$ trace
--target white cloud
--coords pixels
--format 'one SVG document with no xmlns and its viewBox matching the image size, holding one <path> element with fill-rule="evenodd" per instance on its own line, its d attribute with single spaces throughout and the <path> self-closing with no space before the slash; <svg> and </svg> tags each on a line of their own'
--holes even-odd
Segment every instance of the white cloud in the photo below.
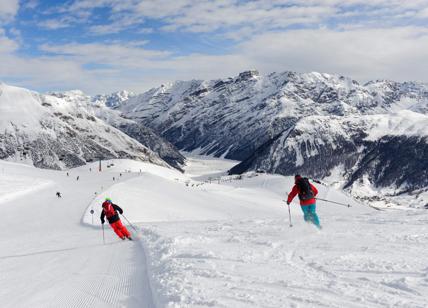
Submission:
<svg viewBox="0 0 428 308">
<path fill-rule="evenodd" d="M 1 0 L 0 3 L 0 23 L 3 22 L 8 22 L 12 20 L 15 16 L 17 13 L 19 8 L 19 4 L 18 0 Z"/>
<path fill-rule="evenodd" d="M 428 48 L 428 28 L 420 26 L 399 26 L 404 18 L 409 25 L 414 20 L 421 21 L 427 14 L 428 4 L 427 0 L 417 0 L 402 2 L 395 0 L 373 0 L 369 2 L 360 0 L 296 0 L 250 1 L 220 0 L 216 1 L 168 0 L 145 1 L 135 0 L 80 0 L 54 8 L 55 14 L 38 24 L 52 30 L 82 22 L 93 34 L 115 33 L 129 29 L 136 33 L 167 31 L 206 32 L 208 36 L 214 35 L 234 39 L 236 43 L 226 53 L 213 55 L 200 53 L 178 56 L 166 50 L 149 49 L 150 43 L 143 41 L 131 42 L 107 41 L 88 43 L 71 42 L 66 44 L 49 43 L 40 46 L 40 51 L 45 52 L 43 57 L 21 57 L 16 53 L 19 43 L 7 36 L 4 30 L 0 30 L 0 79 L 21 80 L 20 85 L 32 88 L 56 90 L 61 89 L 80 88 L 90 93 L 108 92 L 124 88 L 139 92 L 166 81 L 181 79 L 207 79 L 233 76 L 244 70 L 255 68 L 265 73 L 276 71 L 292 70 L 300 72 L 315 71 L 343 74 L 362 81 L 379 78 L 428 81 L 426 55 Z M 112 13 L 106 23 L 88 23 L 96 8 L 109 7 Z M 147 22 L 147 18 L 160 20 L 160 29 Z M 15 16 L 17 8 L 6 14 L 0 7 L 0 16 Z M 295 30 L 296 25 L 302 25 L 304 29 Z M 211 48 L 220 53 L 216 46 Z M 334 19 L 334 25 L 328 23 Z"/>
<path fill-rule="evenodd" d="M 137 25 L 141 25 L 147 18 L 160 20 L 163 25 L 159 28 L 166 31 L 212 32 L 220 29 L 227 32 L 229 27 L 253 27 L 253 32 L 286 27 L 293 24 L 311 24 L 319 22 L 326 18 L 335 14 L 337 10 L 334 6 L 316 4 L 312 5 L 301 2 L 286 6 L 280 1 L 260 1 L 242 2 L 234 0 L 223 0 L 219 1 L 203 0 L 198 1 L 186 0 L 159 0 L 151 1 L 129 0 L 76 0 L 70 5 L 64 5 L 56 9 L 57 13 L 67 14 L 67 16 L 90 12 L 97 8 L 103 7 L 110 8 L 112 12 L 107 23 L 96 25 L 88 28 L 95 33 L 102 34 L 110 32 L 116 33 Z"/>
<path fill-rule="evenodd" d="M 67 15 L 67 14 L 60 16 L 55 16 L 51 18 L 47 18 L 43 20 L 37 21 L 37 25 L 42 28 L 51 30 L 55 30 L 62 29 L 74 26 L 81 23 L 87 23 L 89 18 L 92 16 L 90 12 L 81 11 L 73 15 Z"/>
<path fill-rule="evenodd" d="M 126 29 L 135 27 L 137 25 L 141 25 L 145 22 L 143 18 L 134 14 L 124 13 L 118 12 L 120 13 L 113 14 L 109 19 L 109 24 L 104 24 L 94 25 L 89 27 L 89 31 L 93 34 L 106 34 L 117 33 L 121 32 Z"/>
<path fill-rule="evenodd" d="M 281 33 L 260 35 L 240 45 L 240 49 L 246 50 L 245 55 L 250 63 L 259 63 L 258 67 L 267 72 L 288 69 L 299 71 L 316 71 L 343 74 L 361 80 L 367 80 L 375 78 L 388 78 L 398 80 L 427 80 L 426 72 L 428 68 L 428 64 L 425 60 L 428 47 L 428 29 L 420 27 L 399 27 L 386 29 L 361 29 L 345 31 L 319 30 L 298 30 Z"/>
<path fill-rule="evenodd" d="M 161 19 L 165 24 L 161 29 L 165 31 L 175 31 L 179 30 L 191 32 L 213 32 L 219 30 L 225 31 L 227 33 L 234 32 L 239 28 L 251 29 L 250 33 L 257 32 L 261 32 L 274 29 L 283 29 L 294 24 L 298 24 L 309 25 L 318 23 L 335 14 L 337 9 L 331 6 L 319 5 L 308 5 L 301 1 L 299 5 L 281 6 L 273 1 L 254 1 L 248 2 L 230 1 L 226 0 L 222 1 L 214 1 L 202 0 L 197 2 L 186 0 L 174 1 L 172 6 L 168 5 L 171 1 L 163 0 L 156 1 L 141 1 L 137 8 L 139 13 L 147 18 Z"/>
<path fill-rule="evenodd" d="M 24 4 L 23 2 L 23 8 L 26 9 L 31 10 L 37 8 L 39 4 L 39 1 L 37 0 L 26 0 Z"/>
<path fill-rule="evenodd" d="M 158 20 L 160 24 L 156 30 L 171 32 L 179 31 L 201 33 L 210 33 L 219 32 L 227 38 L 232 38 L 239 41 L 264 32 L 288 30 L 292 26 L 320 28 L 326 25 L 334 28 L 337 23 L 342 27 L 386 27 L 408 25 L 418 18 L 424 18 L 424 10 L 428 8 L 428 1 L 422 0 L 403 1 L 399 0 L 288 0 L 256 0 L 250 1 L 228 0 L 177 0 L 173 1 L 167 0 L 76 0 L 56 8 L 55 12 L 74 17 L 83 14 L 90 15 L 96 13 L 98 8 L 108 8 L 110 12 L 107 21 L 96 24 L 87 24 L 88 18 L 81 18 L 81 24 L 86 25 L 89 31 L 96 35 L 100 34 L 117 33 L 130 29 L 135 29 L 142 26 L 148 19 Z"/>
<path fill-rule="evenodd" d="M 62 19 L 50 19 L 38 22 L 38 26 L 39 26 L 46 29 L 55 30 L 69 27 L 72 24 L 67 21 L 61 18 Z"/>
<path fill-rule="evenodd" d="M 0 57 L 2 54 L 6 54 L 11 53 L 17 50 L 19 46 L 19 44 L 15 41 L 6 36 L 4 29 L 0 28 Z M 0 62 L 4 61 L 4 59 L 3 58 Z"/>
<path fill-rule="evenodd" d="M 428 8 L 426 8 L 422 10 L 417 13 L 416 16 L 417 18 L 428 19 Z"/>
<path fill-rule="evenodd" d="M 426 60 L 426 50 L 428 50 L 428 29 L 420 27 L 403 27 L 388 29 L 359 29 L 340 32 L 326 29 L 318 30 L 296 30 L 283 33 L 267 33 L 256 36 L 251 39 L 236 46 L 233 52 L 225 55 L 214 55 L 194 54 L 178 57 L 164 51 L 148 50 L 144 48 L 146 42 L 124 45 L 116 42 L 91 44 L 42 45 L 42 49 L 52 55 L 34 59 L 24 59 L 12 54 L 17 45 L 3 37 L 7 44 L 1 46 L 10 46 L 3 53 L 0 65 L 0 77 L 17 78 L 26 76 L 20 85 L 52 90 L 61 89 L 80 88 L 89 93 L 111 92 L 123 88 L 139 92 L 167 81 L 173 81 L 179 79 L 212 79 L 237 75 L 241 71 L 254 68 L 258 69 L 263 73 L 290 70 L 301 72 L 317 71 L 342 74 L 361 81 L 382 78 L 392 79 L 400 81 L 409 80 L 427 81 L 428 64 Z"/>
<path fill-rule="evenodd" d="M 155 32 L 156 31 L 152 28 L 146 27 L 142 27 L 144 28 L 141 28 L 137 30 L 136 29 L 136 33 L 143 34 L 150 34 Z"/>
<path fill-rule="evenodd" d="M 75 43 L 63 45 L 52 45 L 46 44 L 39 47 L 43 51 L 75 61 L 82 64 L 88 63 L 101 65 L 103 66 L 129 68 L 141 68 L 150 65 L 150 61 L 161 59 L 171 55 L 166 51 L 149 50 L 142 47 L 146 42 L 142 41 L 143 42 L 135 42 L 128 44 L 112 43 L 108 44 L 104 43 L 97 43 L 83 44 Z"/>
<path fill-rule="evenodd" d="M 211 15 L 209 11 L 205 12 L 206 15 L 201 17 L 199 21 L 192 23 L 210 24 L 214 27 L 219 24 L 223 24 L 226 26 L 238 26 L 244 24 L 253 26 L 256 30 L 260 31 L 278 28 L 284 28 L 290 25 L 299 23 L 307 25 L 320 22 L 325 17 L 333 14 L 335 10 L 333 8 L 325 7 L 297 7 L 271 8 L 262 6 L 258 8 L 254 8 L 245 6 L 239 6 L 223 10 L 217 15 Z M 191 19 L 190 21 L 191 16 L 184 17 L 186 18 L 177 19 L 178 23 L 192 26 Z M 223 18 L 228 15 L 228 18 Z"/>
</svg>

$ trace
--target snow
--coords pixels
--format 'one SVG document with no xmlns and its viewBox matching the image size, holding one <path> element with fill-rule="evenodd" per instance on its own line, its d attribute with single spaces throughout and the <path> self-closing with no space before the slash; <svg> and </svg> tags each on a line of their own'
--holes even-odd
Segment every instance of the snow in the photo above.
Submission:
<svg viewBox="0 0 428 308">
<path fill-rule="evenodd" d="M 6 159 L 27 163 L 40 167 L 56 169 L 80 165 L 100 155 L 106 157 L 118 157 L 137 158 L 166 166 L 166 162 L 160 159 L 158 155 L 139 142 L 94 116 L 94 111 L 81 91 L 72 91 L 59 97 L 48 95 L 43 95 L 21 88 L 0 84 L 0 156 Z"/>
<path fill-rule="evenodd" d="M 347 218 L 336 216 L 323 217 L 325 227 L 320 233 L 312 227 L 297 223 L 291 230 L 283 219 L 270 220 L 266 219 L 201 223 L 168 223 L 152 225 L 144 229 L 153 270 L 158 279 L 154 289 L 159 288 L 162 300 L 159 306 L 178 307 L 389 307 L 393 306 L 408 307 L 423 307 L 427 305 L 426 295 L 427 263 L 419 257 L 427 252 L 423 246 L 428 240 L 420 224 L 412 218 L 394 216 L 389 224 L 380 217 L 372 219 L 367 215 Z M 407 225 L 394 223 L 396 219 L 412 224 L 410 231 Z"/>
<path fill-rule="evenodd" d="M 318 201 L 318 213 L 323 227 L 321 231 L 304 222 L 297 199 L 290 206 L 293 227 L 289 227 L 288 209 L 283 200 L 293 184 L 293 178 L 278 175 L 247 173 L 241 177 L 226 175 L 226 171 L 237 162 L 193 156 L 188 158 L 189 165 L 184 174 L 175 170 L 147 163 L 127 160 L 112 160 L 103 162 L 103 171 L 99 173 L 97 163 L 69 170 L 69 176 L 63 171 L 42 170 L 0 161 L 1 179 L 10 178 L 18 183 L 0 187 L 0 201 L 11 191 L 23 192 L 32 181 L 47 185 L 0 203 L 3 221 L 0 242 L 0 301 L 4 307 L 290 307 L 427 307 L 428 263 L 425 257 L 428 245 L 428 211 L 414 209 L 377 211 L 351 199 L 341 191 L 316 183 L 321 198 L 352 204 L 350 208 Z M 106 196 L 122 207 L 126 218 L 139 230 L 134 242 L 118 240 L 108 225 L 104 225 L 106 242 L 103 246 L 99 217 L 100 204 Z M 62 192 L 63 198 L 59 199 L 54 195 L 57 190 Z M 92 217 L 91 208 L 96 212 Z"/>
<path fill-rule="evenodd" d="M 38 169 L 0 161 L 0 170 L 4 169 L 3 175 L 11 179 L 28 180 L 28 186 L 32 185 L 30 178 L 56 183 L 54 188 L 30 191 L 24 196 L 6 200 L 0 204 L 2 220 L 0 243 L 0 302 L 3 307 L 153 307 L 148 287 L 144 252 L 133 243 L 129 242 L 122 243 L 106 228 L 106 245 L 103 245 L 101 229 L 89 228 L 81 224 L 82 214 L 94 196 L 94 192 L 113 184 L 112 175 L 119 177 L 119 173 L 103 172 L 95 172 L 96 164 L 89 165 L 86 169 L 70 170 L 68 178 L 65 172 Z M 9 193 L 2 189 L 0 193 L 0 201 Z M 133 178 L 133 174 L 124 174 L 123 180 Z M 60 191 L 63 196 L 60 200 L 55 195 L 55 191 Z M 22 188 L 17 185 L 17 192 Z"/>
<path fill-rule="evenodd" d="M 22 129 L 33 130 L 40 125 L 39 120 L 48 113 L 42 106 L 40 100 L 35 92 L 32 92 L 26 89 L 7 85 L 3 83 L 0 86 L 0 114 L 3 119 L 8 119 L 0 122 L 0 129 L 1 131 L 13 129 L 11 122 Z"/>
<path fill-rule="evenodd" d="M 25 196 L 25 195 L 36 192 L 43 189 L 48 188 L 54 184 L 54 182 L 45 179 L 25 176 L 21 175 L 14 175 L 12 176 L 9 174 L 6 175 L 3 168 L 0 174 L 0 194 L 2 198 L 0 201 L 0 204 L 4 202 L 9 201 L 16 198 Z"/>
<path fill-rule="evenodd" d="M 30 176 L 26 175 L 30 169 L 34 172 L 35 168 L 24 165 L 9 163 L 4 161 L 0 161 L 0 204 L 21 197 L 25 197 L 25 195 L 38 192 L 40 190 L 46 189 L 52 187 L 55 183 L 51 180 L 38 177 Z"/>
<path fill-rule="evenodd" d="M 231 169 L 233 166 L 239 163 L 239 161 L 220 159 L 213 157 L 201 155 L 196 155 L 188 153 L 183 153 L 187 156 L 186 170 L 186 174 L 195 179 L 202 180 L 206 180 L 210 178 L 214 178 L 225 175 L 227 174 L 227 170 Z"/>
<path fill-rule="evenodd" d="M 376 140 L 386 135 L 398 136 L 402 135 L 407 136 L 415 136 L 424 137 L 428 136 L 428 116 L 426 115 L 408 110 L 401 110 L 401 111 L 387 115 L 381 115 L 363 116 L 359 121 L 367 121 L 372 127 L 368 130 L 369 136 L 365 139 L 370 140 Z"/>
</svg>

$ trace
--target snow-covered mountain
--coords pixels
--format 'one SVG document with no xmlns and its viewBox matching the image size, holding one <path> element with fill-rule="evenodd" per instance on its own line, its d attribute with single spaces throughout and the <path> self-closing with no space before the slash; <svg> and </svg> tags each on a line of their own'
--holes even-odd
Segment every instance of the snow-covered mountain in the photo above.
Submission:
<svg viewBox="0 0 428 308">
<path fill-rule="evenodd" d="M 120 109 L 126 117 L 135 119 L 154 129 L 179 148 L 188 151 L 198 150 L 201 154 L 209 154 L 234 159 L 243 160 L 253 153 L 255 149 L 292 126 L 298 119 L 311 115 L 335 115 L 339 116 L 383 113 L 405 109 L 421 112 L 427 112 L 428 86 L 416 83 L 399 83 L 388 81 L 380 81 L 369 83 L 364 86 L 353 80 L 342 76 L 315 73 L 299 74 L 291 72 L 275 73 L 262 77 L 255 71 L 244 72 L 233 78 L 205 81 L 200 80 L 182 81 L 163 85 L 131 98 L 121 105 Z"/>
<path fill-rule="evenodd" d="M 107 159 L 112 158 L 129 158 L 149 162 L 160 165 L 167 166 L 166 162 L 161 159 L 158 155 L 137 141 L 93 115 L 83 103 L 69 101 L 50 95 L 43 95 L 21 88 L 0 84 L 0 159 L 4 159 L 25 162 L 41 168 L 62 169 L 81 165 L 99 158 Z"/>
<path fill-rule="evenodd" d="M 128 92 L 124 91 L 114 93 L 110 95 L 99 95 L 92 97 L 84 94 L 82 91 L 74 90 L 75 91 L 59 92 L 52 92 L 51 94 L 73 104 L 83 105 L 89 113 L 121 131 L 139 142 L 157 154 L 170 165 L 181 170 L 185 162 L 184 156 L 170 143 L 155 133 L 144 125 L 133 120 L 122 117 L 119 111 L 111 110 L 112 104 L 103 98 L 121 97 L 120 103 L 124 101 L 125 98 L 129 96 Z"/>
<path fill-rule="evenodd" d="M 410 111 L 404 110 L 399 112 L 390 114 L 339 117 L 335 116 L 310 116 L 301 119 L 290 129 L 259 148 L 254 154 L 235 167 L 231 169 L 231 173 L 239 173 L 255 169 L 267 170 L 272 173 L 289 174 L 300 173 L 323 179 L 328 182 L 349 190 L 355 197 L 364 199 L 390 201 L 388 197 L 400 195 L 409 192 L 427 191 L 428 183 L 428 116 Z M 427 201 L 417 196 L 410 201 L 412 206 L 423 206 Z M 404 202 L 409 203 L 409 199 Z"/>
<path fill-rule="evenodd" d="M 292 72 L 275 73 L 265 76 L 259 75 L 257 71 L 247 71 L 236 77 L 209 81 L 193 80 L 166 84 L 123 102 L 119 108 L 127 118 L 131 118 L 150 127 L 181 149 L 198 153 L 224 157 L 244 161 L 231 171 L 236 173 L 258 169 L 288 175 L 298 172 L 313 177 L 329 179 L 333 182 L 340 182 L 343 187 L 352 191 L 358 196 L 371 197 L 390 195 L 395 196 L 404 192 L 415 192 L 427 187 L 426 174 L 428 169 L 426 164 L 428 135 L 424 127 L 428 126 L 427 118 L 428 104 L 428 86 L 422 83 L 381 80 L 361 85 L 356 81 L 342 76 L 316 73 L 299 74 Z M 362 194 L 361 186 L 377 189 L 369 194 Z M 387 189 L 388 193 L 376 191 L 380 188 Z"/>
<path fill-rule="evenodd" d="M 122 103 L 135 95 L 133 92 L 130 92 L 123 90 L 121 91 L 120 91 L 105 95 L 97 95 L 92 98 L 92 101 L 97 102 L 111 108 L 116 108 L 122 104 Z"/>
</svg>

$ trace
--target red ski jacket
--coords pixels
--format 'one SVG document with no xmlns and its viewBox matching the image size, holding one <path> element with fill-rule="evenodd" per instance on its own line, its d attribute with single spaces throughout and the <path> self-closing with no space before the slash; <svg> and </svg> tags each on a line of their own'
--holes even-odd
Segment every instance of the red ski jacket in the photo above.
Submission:
<svg viewBox="0 0 428 308">
<path fill-rule="evenodd" d="M 293 187 L 292 191 L 289 193 L 288 197 L 287 202 L 291 203 L 295 196 L 300 193 L 300 189 L 299 189 L 298 185 L 295 184 Z M 316 203 L 316 199 L 314 198 L 310 198 L 312 199 L 304 200 L 300 200 L 300 205 L 302 206 L 314 204 Z M 314 185 L 310 184 L 310 185 L 315 197 L 318 193 L 318 191 Z"/>
<path fill-rule="evenodd" d="M 120 220 L 120 218 L 117 212 L 119 212 L 121 215 L 123 212 L 123 210 L 117 205 L 112 203 L 112 205 L 114 209 L 115 213 L 113 216 L 109 217 L 107 217 L 107 219 L 109 222 L 111 224 Z M 100 218 L 102 223 L 104 224 L 105 220 L 106 214 L 104 210 L 104 208 L 101 213 L 101 214 Z"/>
</svg>

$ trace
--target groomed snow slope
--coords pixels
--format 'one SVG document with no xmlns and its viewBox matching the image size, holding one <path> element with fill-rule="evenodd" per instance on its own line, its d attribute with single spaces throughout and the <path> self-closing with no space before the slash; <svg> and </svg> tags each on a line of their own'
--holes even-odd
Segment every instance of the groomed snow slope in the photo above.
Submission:
<svg viewBox="0 0 428 308">
<path fill-rule="evenodd" d="M 428 218 L 426 211 L 378 211 L 356 203 L 336 190 L 319 185 L 320 197 L 352 204 L 351 208 L 318 202 L 318 210 L 323 227 L 321 232 L 303 222 L 299 206 L 294 202 L 292 208 L 293 228 L 289 227 L 287 207 L 282 201 L 284 194 L 292 185 L 292 179 L 280 176 L 248 174 L 243 180 L 232 180 L 228 176 L 210 183 L 197 181 L 214 165 L 219 173 L 219 160 L 199 160 L 193 157 L 189 166 L 193 179 L 186 179 L 186 175 L 162 174 L 151 168 L 145 168 L 140 176 L 110 188 L 105 194 L 124 207 L 126 217 L 141 228 L 141 239 L 148 261 L 149 279 L 155 305 L 159 307 L 397 307 L 425 307 L 428 303 L 424 295 L 428 292 L 428 262 L 420 257 L 426 254 L 428 241 L 426 222 Z M 102 196 L 87 208 L 84 220 L 89 223 L 89 209 L 98 209 Z"/>
<path fill-rule="evenodd" d="M 96 164 L 70 170 L 68 177 L 65 172 L 38 169 L 0 161 L 1 174 L 12 179 L 20 179 L 22 184 L 13 185 L 15 197 L 0 203 L 2 222 L 0 242 L 0 302 L 2 307 L 426 307 L 428 290 L 427 231 L 428 213 L 423 210 L 379 211 L 357 204 L 338 191 L 318 185 L 321 197 L 352 204 L 351 208 L 319 202 L 318 210 L 324 230 L 319 231 L 303 222 L 298 203 L 292 205 L 293 228 L 289 228 L 287 207 L 282 201 L 285 192 L 291 188 L 292 179 L 279 176 L 249 174 L 241 180 L 224 177 L 210 183 L 197 180 L 221 171 L 221 161 L 192 158 L 189 166 L 192 176 L 146 163 L 123 160 L 109 161 L 110 167 L 98 173 Z M 104 246 L 98 216 L 101 202 L 108 195 L 125 210 L 124 214 L 141 231 L 136 242 L 118 240 L 109 226 L 105 225 L 106 244 Z M 27 191 L 31 179 L 50 184 L 34 186 L 32 191 Z M 12 190 L 4 185 L 0 189 L 0 200 Z M 64 195 L 60 200 L 54 195 L 59 190 Z M 93 216 L 89 213 L 92 208 L 97 212 Z"/>
<path fill-rule="evenodd" d="M 25 175 L 25 170 L 29 171 L 33 168 L 24 165 L 20 166 L 21 172 L 16 172 L 15 168 L 15 164 L 12 163 L 2 162 L 0 166 L 0 191 L 1 195 L 0 204 L 38 191 L 39 190 L 47 188 L 54 185 L 55 183 L 48 179 Z M 5 172 L 5 169 L 9 171 Z"/>
<path fill-rule="evenodd" d="M 22 165 L 0 161 L 1 179 L 6 179 L 8 185 L 4 185 L 5 180 L 0 182 L 0 207 L 2 222 L 0 229 L 0 306 L 9 308 L 48 307 L 153 307 L 148 286 L 144 254 L 135 243 L 119 241 L 110 231 L 106 230 L 106 245 L 103 245 L 101 229 L 91 228 L 81 224 L 82 214 L 96 194 L 118 181 L 133 178 L 135 174 L 123 173 L 121 178 L 118 171 L 95 172 L 97 165 L 93 164 L 69 171 L 69 176 L 63 171 L 42 170 Z M 62 192 L 62 198 L 58 199 L 55 195 L 56 191 Z M 121 172 L 128 166 L 121 165 Z M 15 198 L 9 198 L 12 191 Z"/>
</svg>

